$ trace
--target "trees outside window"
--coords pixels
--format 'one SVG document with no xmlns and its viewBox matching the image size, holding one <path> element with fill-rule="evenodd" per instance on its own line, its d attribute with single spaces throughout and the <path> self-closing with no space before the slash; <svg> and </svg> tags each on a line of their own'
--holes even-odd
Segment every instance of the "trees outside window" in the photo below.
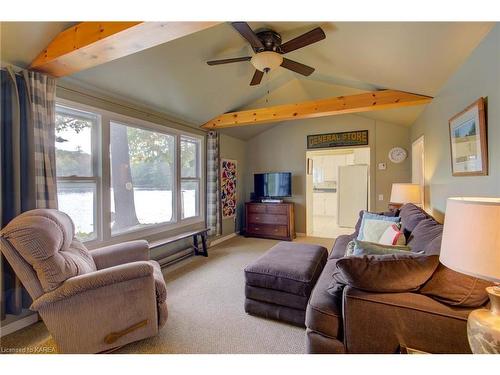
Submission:
<svg viewBox="0 0 500 375">
<path fill-rule="evenodd" d="M 58 194 L 58 208 L 72 217 L 75 224 L 76 236 L 84 241 L 97 239 L 98 235 L 96 207 L 97 201 L 97 157 L 94 146 L 96 141 L 100 118 L 97 114 L 57 105 L 56 110 L 56 170 Z"/>
<path fill-rule="evenodd" d="M 173 220 L 173 196 L 174 186 L 173 182 L 175 163 L 175 136 L 138 128 L 118 123 L 111 122 L 110 129 L 111 163 L 111 195 L 112 205 L 111 209 L 112 233 L 115 234 L 153 224 L 167 223 Z"/>
</svg>

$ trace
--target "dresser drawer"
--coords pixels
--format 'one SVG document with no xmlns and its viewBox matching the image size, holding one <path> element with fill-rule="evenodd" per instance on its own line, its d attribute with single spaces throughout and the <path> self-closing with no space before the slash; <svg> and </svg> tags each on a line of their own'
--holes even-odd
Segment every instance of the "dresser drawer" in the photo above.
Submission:
<svg viewBox="0 0 500 375">
<path fill-rule="evenodd" d="M 271 214 L 279 214 L 286 215 L 288 212 L 288 207 L 287 205 L 279 204 L 273 205 L 275 204 L 270 204 L 266 206 L 266 213 Z"/>
<path fill-rule="evenodd" d="M 248 212 L 253 213 L 265 213 L 266 211 L 266 205 L 256 204 L 248 204 L 247 207 Z"/>
<path fill-rule="evenodd" d="M 254 213 L 250 213 L 248 218 L 249 222 L 249 223 L 262 224 L 276 224 L 287 225 L 288 223 L 288 216 L 284 215 L 261 214 Z"/>
<path fill-rule="evenodd" d="M 285 225 L 272 225 L 260 224 L 262 225 L 256 224 L 248 224 L 247 228 L 247 232 L 252 234 L 284 237 L 288 236 L 288 227 Z"/>
</svg>

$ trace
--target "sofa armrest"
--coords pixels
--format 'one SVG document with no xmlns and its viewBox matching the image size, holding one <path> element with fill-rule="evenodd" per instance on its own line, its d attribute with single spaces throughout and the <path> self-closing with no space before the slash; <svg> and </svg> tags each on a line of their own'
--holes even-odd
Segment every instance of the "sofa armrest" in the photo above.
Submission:
<svg viewBox="0 0 500 375">
<path fill-rule="evenodd" d="M 431 353 L 470 353 L 467 337 L 467 317 L 471 309 L 453 307 L 441 303 L 419 293 L 383 293 L 365 292 L 346 285 L 343 292 L 344 336 L 344 343 L 348 353 L 397 353 L 401 345 Z"/>
<path fill-rule="evenodd" d="M 147 261 L 139 261 L 111 267 L 67 279 L 61 286 L 54 290 L 43 295 L 36 299 L 30 307 L 31 310 L 37 311 L 45 306 L 74 296 L 88 291 L 108 286 L 122 282 L 147 277 L 153 278 L 154 266 Z"/>
<path fill-rule="evenodd" d="M 136 240 L 99 248 L 90 251 L 98 270 L 122 264 L 139 261 L 145 261 L 149 260 L 149 249 L 148 242 L 144 240 Z"/>
</svg>

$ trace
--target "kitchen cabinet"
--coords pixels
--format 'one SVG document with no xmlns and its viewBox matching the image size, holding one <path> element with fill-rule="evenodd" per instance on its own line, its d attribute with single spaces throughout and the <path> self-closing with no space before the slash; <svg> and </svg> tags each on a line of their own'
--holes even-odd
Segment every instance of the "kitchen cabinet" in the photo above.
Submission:
<svg viewBox="0 0 500 375">
<path fill-rule="evenodd" d="M 313 195 L 313 216 L 337 216 L 337 194 L 332 192 L 314 192 Z"/>
</svg>

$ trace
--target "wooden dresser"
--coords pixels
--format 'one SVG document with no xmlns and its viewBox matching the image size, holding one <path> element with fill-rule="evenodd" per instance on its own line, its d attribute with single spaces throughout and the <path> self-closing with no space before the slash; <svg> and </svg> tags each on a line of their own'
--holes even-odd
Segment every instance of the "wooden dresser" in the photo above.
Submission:
<svg viewBox="0 0 500 375">
<path fill-rule="evenodd" d="M 246 202 L 246 236 L 276 239 L 292 241 L 296 237 L 295 233 L 294 218 L 294 207 L 293 203 L 268 203 Z"/>
</svg>

